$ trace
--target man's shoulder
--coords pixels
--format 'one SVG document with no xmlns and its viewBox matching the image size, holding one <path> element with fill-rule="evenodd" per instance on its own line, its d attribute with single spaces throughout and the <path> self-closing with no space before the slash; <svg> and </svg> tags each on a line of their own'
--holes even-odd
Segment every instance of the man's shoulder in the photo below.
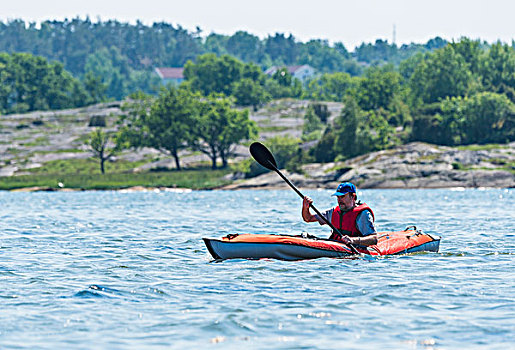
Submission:
<svg viewBox="0 0 515 350">
<path fill-rule="evenodd" d="M 364 209 L 357 215 L 356 220 L 361 221 L 359 220 L 374 221 L 374 217 L 371 210 L 367 209 Z"/>
<path fill-rule="evenodd" d="M 371 215 L 372 213 L 371 209 L 370 208 L 366 208 L 362 210 L 358 213 L 358 216 L 365 215 Z"/>
</svg>

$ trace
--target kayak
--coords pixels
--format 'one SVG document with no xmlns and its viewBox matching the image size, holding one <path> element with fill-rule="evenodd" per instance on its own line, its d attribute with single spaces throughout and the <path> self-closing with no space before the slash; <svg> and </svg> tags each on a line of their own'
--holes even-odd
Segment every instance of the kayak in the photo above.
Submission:
<svg viewBox="0 0 515 350">
<path fill-rule="evenodd" d="M 207 248 L 214 259 L 230 259 L 237 258 L 252 259 L 273 258 L 283 260 L 294 260 L 311 259 L 324 257 L 335 258 L 351 257 L 356 255 L 347 245 L 341 242 L 320 238 L 310 235 L 254 234 L 230 234 L 220 239 L 203 238 Z M 404 254 L 419 252 L 439 252 L 440 237 L 424 233 L 412 226 L 403 231 L 378 233 L 378 244 L 366 247 L 356 246 L 357 251 L 362 254 L 377 256 Z"/>
</svg>

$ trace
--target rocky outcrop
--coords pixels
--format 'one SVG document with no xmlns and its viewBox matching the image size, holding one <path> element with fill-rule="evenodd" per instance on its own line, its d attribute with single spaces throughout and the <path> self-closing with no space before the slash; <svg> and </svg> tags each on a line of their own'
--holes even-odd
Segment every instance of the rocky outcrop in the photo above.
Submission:
<svg viewBox="0 0 515 350">
<path fill-rule="evenodd" d="M 311 188 L 331 188 L 343 181 L 352 181 L 361 188 L 430 188 L 453 187 L 514 187 L 515 143 L 498 146 L 473 146 L 462 148 L 445 147 L 416 142 L 404 145 L 393 149 L 376 152 L 350 159 L 344 162 L 321 164 L 309 164 L 302 166 L 301 174 L 284 172 L 297 186 Z M 22 175 L 51 161 L 88 158 L 92 155 L 86 141 L 92 129 L 91 118 L 100 118 L 106 122 L 105 131 L 116 131 L 118 117 L 121 113 L 121 102 L 112 102 L 83 108 L 55 111 L 34 112 L 23 114 L 4 115 L 0 120 L 0 177 Z M 280 135 L 301 136 L 305 113 L 310 101 L 284 99 L 271 102 L 249 116 L 259 125 L 261 140 Z M 176 167 L 171 157 L 164 157 L 156 150 L 144 148 L 137 150 L 127 150 L 116 158 L 133 162 L 144 161 L 134 171 L 147 171 L 151 169 L 167 169 Z M 253 188 L 286 188 L 286 184 L 276 173 L 268 173 L 252 179 L 240 180 L 241 176 L 231 176 L 234 183 L 224 188 L 230 189 Z M 205 155 L 186 150 L 180 153 L 182 166 L 190 166 L 210 161 Z M 247 146 L 238 144 L 230 161 L 236 161 L 250 157 Z M 342 107 L 342 103 L 330 102 L 327 105 L 331 121 L 339 114 Z M 306 143 L 302 147 L 310 148 L 311 144 Z"/>
<path fill-rule="evenodd" d="M 286 171 L 283 172 L 296 186 L 308 188 L 335 188 L 339 182 L 349 181 L 354 183 L 360 188 L 435 188 L 458 187 L 515 187 L 515 177 L 513 165 L 515 161 L 515 143 L 496 148 L 476 146 L 476 150 L 472 147 L 463 149 L 431 145 L 417 142 L 404 145 L 393 149 L 376 152 L 354 158 L 344 162 L 320 164 L 310 164 L 302 166 L 302 174 L 292 174 Z M 252 179 L 237 182 L 226 187 L 230 189 L 255 188 L 286 188 L 287 184 L 275 173 L 267 173 Z"/>
</svg>

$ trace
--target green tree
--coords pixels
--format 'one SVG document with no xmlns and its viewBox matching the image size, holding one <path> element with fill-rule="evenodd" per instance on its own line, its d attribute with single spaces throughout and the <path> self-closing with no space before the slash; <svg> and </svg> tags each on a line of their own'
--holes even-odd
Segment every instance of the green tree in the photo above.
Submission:
<svg viewBox="0 0 515 350">
<path fill-rule="evenodd" d="M 384 40 L 379 39 L 375 41 L 375 44 L 367 44 L 363 43 L 355 49 L 355 54 L 358 60 L 361 61 L 376 64 L 382 62 L 394 61 L 398 52 L 397 47 L 394 45 L 388 44 L 388 42 Z"/>
<path fill-rule="evenodd" d="M 198 102 L 200 95 L 191 92 L 185 89 L 177 89 L 173 87 L 169 87 L 161 92 L 158 98 L 151 107 L 149 116 L 145 122 L 147 134 L 145 135 L 148 145 L 172 156 L 175 160 L 177 170 L 181 170 L 179 155 L 180 150 L 186 148 L 192 137 L 194 131 L 197 127 L 195 124 L 197 120 L 198 112 Z"/>
<path fill-rule="evenodd" d="M 123 113 L 120 117 L 118 122 L 119 126 L 119 135 L 117 139 L 118 143 L 126 145 L 126 148 L 139 148 L 147 145 L 146 135 L 148 131 L 145 123 L 148 119 L 150 115 L 150 111 L 152 106 L 155 101 L 155 98 L 140 91 L 129 95 L 128 99 L 122 104 L 121 108 Z"/>
<path fill-rule="evenodd" d="M 489 143 L 510 142 L 515 139 L 515 105 L 505 95 L 488 92 L 476 94 L 469 98 L 457 98 L 447 99 L 442 102 L 442 109 L 444 120 L 445 121 L 443 127 L 450 124 L 454 144 Z"/>
<path fill-rule="evenodd" d="M 265 84 L 266 89 L 270 94 L 273 98 L 300 97 L 302 94 L 302 86 L 301 82 L 290 74 L 287 69 L 288 68 L 284 68 L 279 69 L 272 75 L 272 79 L 267 80 Z"/>
<path fill-rule="evenodd" d="M 510 98 L 512 102 L 515 102 L 515 48 L 498 42 L 491 46 L 491 47 L 484 56 L 480 64 L 480 72 L 483 88 L 487 91 L 506 94 Z"/>
<path fill-rule="evenodd" d="M 394 135 L 394 130 L 388 123 L 380 110 L 363 111 L 359 106 L 356 100 L 350 96 L 345 99 L 341 113 L 336 119 L 334 123 L 334 135 L 329 136 L 334 139 L 333 150 L 337 160 L 345 159 L 372 151 L 388 148 L 399 142 Z"/>
<path fill-rule="evenodd" d="M 462 57 L 468 65 L 469 69 L 474 76 L 476 76 L 479 74 L 481 59 L 484 51 L 481 44 L 479 40 L 471 40 L 463 36 L 458 42 L 453 42 L 448 45 L 453 47 L 454 51 Z"/>
<path fill-rule="evenodd" d="M 299 55 L 297 62 L 301 64 L 307 64 L 317 69 L 317 71 L 326 72 L 342 71 L 348 54 L 343 44 L 339 43 L 338 49 L 329 46 L 328 41 L 324 40 L 311 40 L 304 44 L 300 44 L 299 51 Z"/>
<path fill-rule="evenodd" d="M 247 78 L 253 80 L 253 81 L 262 85 L 264 84 L 268 77 L 266 76 L 260 67 L 253 63 L 248 63 L 243 66 L 242 73 L 242 77 L 243 79 Z"/>
<path fill-rule="evenodd" d="M 233 147 L 242 140 L 254 138 L 257 134 L 257 128 L 254 122 L 250 120 L 248 110 L 239 110 L 232 108 L 233 100 L 222 95 L 218 94 L 212 94 L 200 101 L 200 111 L 197 121 L 197 125 L 192 131 L 194 136 L 189 140 L 193 148 L 209 156 L 211 160 L 213 169 L 217 168 L 216 159 L 220 157 L 224 169 L 228 164 L 228 159 L 233 153 Z"/>
<path fill-rule="evenodd" d="M 49 63 L 45 58 L 23 53 L 16 53 L 12 54 L 0 53 L 0 80 L 1 84 L 0 93 L 1 111 L 5 113 L 24 112 L 36 110 L 59 109 L 84 106 L 90 100 L 82 84 L 63 68 L 62 64 L 55 62 Z"/>
<path fill-rule="evenodd" d="M 133 147 L 151 147 L 173 157 L 175 161 L 176 169 L 181 170 L 179 151 L 187 147 L 192 140 L 193 131 L 197 128 L 198 102 L 201 97 L 200 93 L 194 93 L 186 89 L 170 86 L 160 92 L 159 97 L 154 101 L 143 94 L 135 95 L 136 99 L 124 108 L 129 113 L 122 121 L 123 125 L 121 140 L 128 143 Z"/>
<path fill-rule="evenodd" d="M 258 107 L 269 101 L 271 97 L 265 87 L 265 85 L 267 78 L 261 69 L 261 68 L 254 64 L 250 63 L 243 66 L 243 67 L 241 80 L 234 82 L 232 88 L 232 94 L 236 99 L 237 105 L 244 106 L 252 106 L 255 111 L 259 108 Z"/>
<path fill-rule="evenodd" d="M 213 54 L 205 54 L 197 57 L 196 63 L 189 61 L 185 64 L 184 75 L 193 90 L 201 91 L 203 95 L 208 95 L 211 93 L 223 93 L 231 96 L 233 84 L 241 79 L 244 65 L 242 62 L 230 56 L 226 55 L 219 57 Z"/>
<path fill-rule="evenodd" d="M 206 38 L 204 43 L 204 47 L 207 52 L 215 54 L 217 56 L 225 55 L 228 54 L 226 47 L 229 36 L 214 33 L 210 33 Z"/>
<path fill-rule="evenodd" d="M 398 69 L 399 73 L 402 78 L 402 84 L 408 84 L 417 67 L 427 57 L 422 52 L 418 52 L 410 57 L 400 62 Z"/>
<path fill-rule="evenodd" d="M 273 61 L 280 65 L 290 65 L 295 63 L 297 58 L 298 52 L 298 47 L 296 43 L 295 38 L 291 34 L 287 37 L 281 33 L 277 33 L 273 36 L 269 36 L 265 39 L 264 44 L 264 52 L 270 56 Z"/>
<path fill-rule="evenodd" d="M 284 67 L 279 69 L 272 75 L 272 79 L 273 79 L 278 82 L 278 84 L 284 87 L 289 87 L 292 85 L 293 79 L 292 75 L 289 73 L 287 68 Z"/>
<path fill-rule="evenodd" d="M 312 100 L 327 101 L 342 101 L 344 96 L 353 88 L 357 85 L 355 78 L 353 78 L 347 73 L 337 72 L 339 73 L 326 73 L 321 76 L 314 79 L 309 82 L 308 86 L 305 90 L 303 96 Z"/>
<path fill-rule="evenodd" d="M 362 112 L 357 102 L 354 98 L 348 97 L 344 100 L 344 106 L 341 111 L 340 115 L 336 119 L 334 125 L 334 143 L 332 146 L 335 155 L 345 158 L 357 155 L 361 152 L 358 136 L 358 129 L 360 126 L 360 121 L 362 118 Z"/>
<path fill-rule="evenodd" d="M 316 162 L 324 163 L 334 161 L 337 155 L 334 149 L 336 134 L 335 129 L 331 127 L 325 129 L 320 139 L 316 145 L 309 151 L 314 158 Z"/>
<path fill-rule="evenodd" d="M 357 102 L 363 110 L 388 109 L 394 98 L 400 91 L 400 76 L 397 72 L 385 70 L 385 69 L 372 68 L 366 71 L 365 77 L 363 77 L 359 82 L 357 93 Z"/>
<path fill-rule="evenodd" d="M 499 143 L 510 142 L 515 139 L 515 105 L 503 94 L 488 92 L 482 92 L 469 97 L 458 97 L 448 98 L 433 107 L 424 114 L 415 118 L 413 128 L 412 139 L 446 145 L 458 145 L 476 143 Z"/>
<path fill-rule="evenodd" d="M 98 51 L 88 56 L 85 65 L 86 76 L 100 77 L 102 82 L 106 87 L 106 95 L 117 100 L 121 100 L 129 93 L 128 84 L 129 78 L 132 70 L 129 65 L 127 58 L 122 55 L 119 49 L 115 47 L 110 47 L 109 49 L 105 48 Z"/>
<path fill-rule="evenodd" d="M 109 160 L 119 152 L 120 152 L 122 144 L 112 140 L 112 136 L 110 134 L 103 132 L 100 128 L 96 128 L 93 132 L 90 133 L 89 138 L 88 144 L 93 152 L 95 158 L 99 159 L 100 169 L 102 174 L 106 173 L 105 172 L 105 162 Z"/>
<path fill-rule="evenodd" d="M 300 172 L 300 167 L 303 162 L 303 156 L 302 149 L 299 147 L 301 140 L 287 135 L 285 136 L 277 136 L 267 139 L 265 143 L 273 154 L 278 166 L 281 168 L 285 168 L 290 171 Z"/>
<path fill-rule="evenodd" d="M 84 87 L 87 93 L 89 94 L 91 103 L 95 103 L 102 102 L 106 100 L 106 95 L 107 85 L 102 82 L 102 77 L 96 76 L 91 72 L 87 72 L 83 80 Z"/>
<path fill-rule="evenodd" d="M 312 103 L 308 108 L 304 117 L 304 121 L 302 133 L 304 135 L 302 136 L 303 140 L 310 140 L 319 139 L 324 126 L 322 122 L 320 117 L 316 114 L 315 108 Z"/>
<path fill-rule="evenodd" d="M 313 103 L 309 105 L 313 108 L 315 114 L 320 118 L 321 122 L 325 124 L 328 120 L 331 114 L 328 108 L 327 104 L 319 103 Z"/>
<path fill-rule="evenodd" d="M 250 34 L 244 31 L 238 31 L 229 38 L 228 39 L 225 46 L 228 53 L 232 55 L 245 62 L 258 62 L 261 60 L 263 53 L 263 46 L 260 40 L 257 36 Z"/>
<path fill-rule="evenodd" d="M 250 78 L 245 78 L 241 80 L 234 83 L 233 89 L 233 95 L 236 99 L 236 104 L 240 106 L 252 106 L 255 112 L 262 105 L 270 100 L 271 98 L 270 94 L 266 91 L 264 87 Z"/>
<path fill-rule="evenodd" d="M 449 45 L 430 54 L 426 55 L 425 59 L 418 64 L 410 80 L 410 86 L 415 99 L 419 99 L 424 103 L 431 103 L 436 102 L 447 97 L 464 96 L 470 89 L 473 82 L 473 78 L 468 64 L 462 56 L 457 52 L 453 46 Z"/>
</svg>

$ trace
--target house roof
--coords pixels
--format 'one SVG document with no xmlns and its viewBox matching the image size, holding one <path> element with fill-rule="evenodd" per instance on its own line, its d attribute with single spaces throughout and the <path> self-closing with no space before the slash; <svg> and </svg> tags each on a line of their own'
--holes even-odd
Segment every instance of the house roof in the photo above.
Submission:
<svg viewBox="0 0 515 350">
<path fill-rule="evenodd" d="M 297 65 L 295 66 L 288 66 L 287 68 L 289 73 L 292 74 L 299 70 L 301 68 L 305 66 L 303 65 Z"/>
<path fill-rule="evenodd" d="M 184 68 L 180 68 L 162 67 L 158 67 L 154 69 L 161 79 L 184 79 L 184 75 L 183 74 Z"/>
</svg>

